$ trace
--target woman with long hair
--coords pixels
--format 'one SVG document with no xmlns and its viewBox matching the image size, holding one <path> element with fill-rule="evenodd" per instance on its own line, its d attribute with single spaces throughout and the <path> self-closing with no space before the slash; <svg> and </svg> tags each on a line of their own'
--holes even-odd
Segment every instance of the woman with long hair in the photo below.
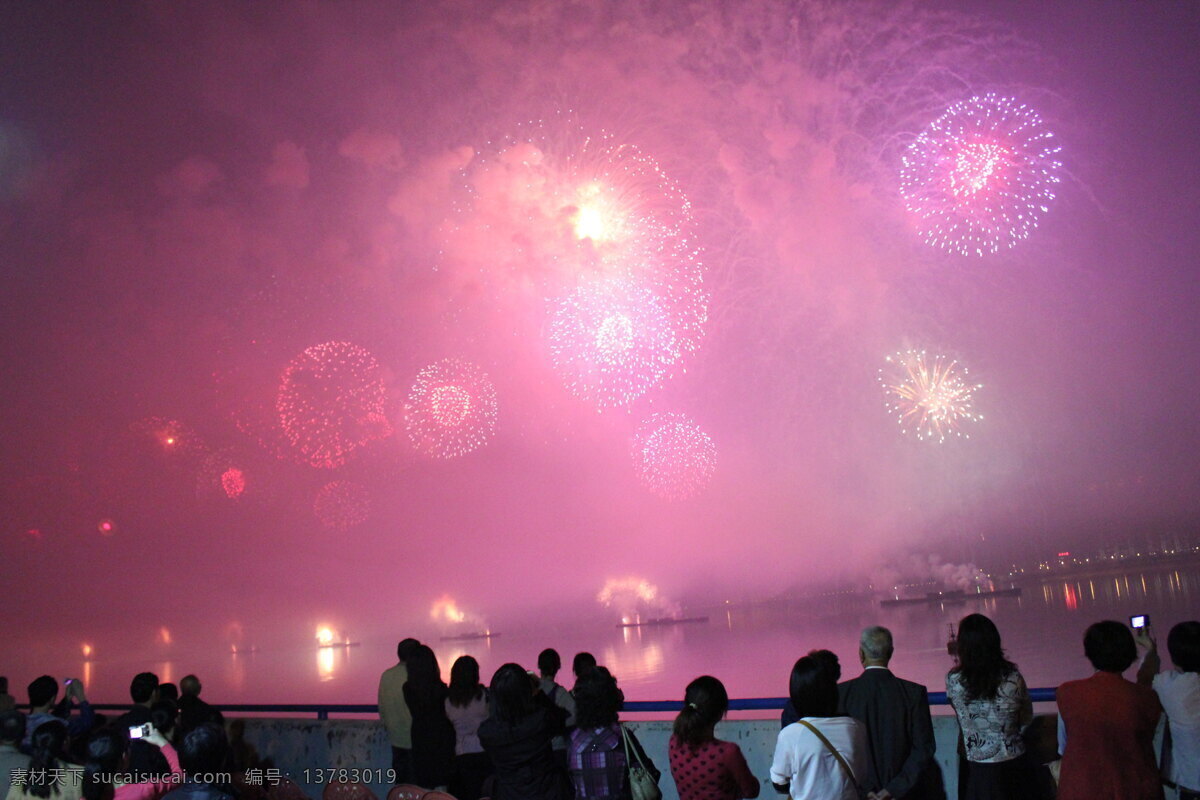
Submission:
<svg viewBox="0 0 1200 800">
<path fill-rule="evenodd" d="M 430 647 L 422 644 L 417 647 L 411 658 L 406 661 L 408 676 L 402 690 L 405 701 L 412 715 L 412 754 L 415 782 L 423 788 L 444 790 L 448 787 L 454 754 L 455 730 L 446 714 L 447 686 L 442 680 L 436 656 Z"/>
<path fill-rule="evenodd" d="M 143 735 L 142 740 L 159 747 L 171 770 L 170 775 L 157 776 L 159 780 L 134 783 L 111 783 L 112 776 L 129 772 L 129 736 L 125 730 L 108 727 L 98 730 L 88 741 L 84 766 L 82 795 L 85 800 L 157 800 L 171 790 L 178 787 L 182 777 L 182 771 L 176 751 L 155 726 L 151 725 L 148 732 Z"/>
<path fill-rule="evenodd" d="M 519 664 L 507 663 L 500 667 L 493 676 L 490 687 L 490 715 L 480 726 L 478 734 L 481 744 L 495 766 L 495 786 L 492 793 L 493 800 L 571 800 L 572 793 L 568 778 L 553 755 L 552 738 L 565 732 L 565 715 L 539 692 L 535 700 L 536 681 Z"/>
<path fill-rule="evenodd" d="M 608 668 L 597 666 L 580 677 L 575 686 L 575 714 L 576 726 L 571 732 L 567 747 L 568 763 L 576 800 L 632 800 L 629 772 L 631 767 L 642 765 L 657 783 L 661 775 L 633 733 L 620 724 L 618 715 L 625 698 Z"/>
<path fill-rule="evenodd" d="M 859 783 L 872 772 L 865 725 L 851 717 L 839 714 L 837 684 L 827 664 L 810 654 L 798 660 L 792 670 L 789 683 L 790 698 L 799 718 L 779 732 L 770 773 L 772 783 L 779 792 L 807 800 L 858 800 L 861 794 Z"/>
<path fill-rule="evenodd" d="M 1015 665 L 1005 657 L 998 630 L 990 619 L 980 614 L 970 614 L 960 621 L 956 639 L 958 664 L 946 675 L 947 696 L 957 715 L 962 734 L 967 761 L 963 800 L 1026 800 L 1036 792 L 1036 777 L 1027 759 L 1022 732 L 1032 719 L 1032 703 L 1025 681 Z"/>
<path fill-rule="evenodd" d="M 750 771 L 740 747 L 735 743 L 715 739 L 715 727 L 728 711 L 728 694 L 722 682 L 714 677 L 705 675 L 695 679 L 686 687 L 683 707 L 675 720 L 669 747 L 669 764 L 681 800 L 738 800 L 742 798 L 757 798 L 761 788 L 759 781 Z"/>
<path fill-rule="evenodd" d="M 30 759 L 27 772 L 21 785 L 14 781 L 9 791 L 7 800 L 78 800 L 82 788 L 77 765 L 65 761 L 63 756 L 68 736 L 68 730 L 65 723 L 57 719 L 41 723 L 32 733 L 30 740 Z"/>
<path fill-rule="evenodd" d="M 478 800 L 484 781 L 493 771 L 490 759 L 484 751 L 478 736 L 479 727 L 489 714 L 487 691 L 480 681 L 478 661 L 470 656 L 461 656 L 452 665 L 445 710 L 447 716 L 454 727 L 456 736 L 455 751 L 448 791 L 458 800 Z"/>
</svg>

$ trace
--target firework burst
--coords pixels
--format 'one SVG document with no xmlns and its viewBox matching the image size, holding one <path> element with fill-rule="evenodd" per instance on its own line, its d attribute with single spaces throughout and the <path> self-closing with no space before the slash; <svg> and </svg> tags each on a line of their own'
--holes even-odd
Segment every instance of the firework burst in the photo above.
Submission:
<svg viewBox="0 0 1200 800">
<path fill-rule="evenodd" d="M 366 487 L 351 481 L 339 480 L 328 483 L 321 488 L 314 499 L 313 512 L 324 527 L 333 530 L 346 530 L 365 522 L 370 515 L 370 496 Z"/>
<path fill-rule="evenodd" d="M 385 416 L 386 392 L 376 360 L 368 351 L 351 343 L 334 341 L 310 347 L 294 358 L 284 370 L 276 398 L 276 409 L 284 435 L 303 461 L 317 467 L 334 468 L 343 465 L 352 452 L 373 440 L 388 436 L 393 431 Z"/>
<path fill-rule="evenodd" d="M 1061 149 L 1036 112 L 1012 99 L 989 94 L 954 104 L 917 137 L 902 158 L 901 189 L 909 210 L 916 216 L 920 233 L 930 245 L 967 255 L 991 254 L 1027 238 L 1053 199 L 1061 163 L 1055 159 Z"/>
<path fill-rule="evenodd" d="M 667 500 L 681 500 L 695 495 L 708 485 L 714 474 L 716 463 L 716 447 L 710 436 L 686 415 L 678 413 L 661 413 L 653 415 L 640 426 L 632 441 L 631 455 L 635 471 L 641 482 L 651 491 Z"/>
<path fill-rule="evenodd" d="M 406 411 L 408 433 L 416 449 L 425 455 L 447 459 L 464 455 L 484 445 L 495 432 L 497 413 L 497 398 L 494 386 L 486 374 L 474 365 L 454 359 L 445 359 L 421 369 L 409 395 Z"/>
<path fill-rule="evenodd" d="M 486 146 L 463 172 L 464 191 L 446 249 L 465 261 L 473 271 L 486 263 L 486 279 L 497 284 L 500 291 L 535 291 L 555 297 L 596 279 L 622 278 L 632 280 L 656 295 L 674 330 L 680 351 L 687 353 L 697 349 L 707 320 L 707 298 L 690 200 L 654 159 L 641 150 L 605 132 L 588 133 L 568 111 L 551 120 L 530 122 L 513 136 Z"/>
<path fill-rule="evenodd" d="M 678 342 L 666 311 L 652 293 L 624 279 L 611 279 L 580 287 L 565 299 L 553 316 L 550 327 L 550 347 L 553 363 L 574 395 L 601 407 L 625 406 L 654 386 L 680 357 Z"/>
<path fill-rule="evenodd" d="M 956 361 L 943 356 L 930 357 L 923 351 L 910 350 L 888 357 L 878 376 L 885 393 L 885 406 L 896 417 L 903 433 L 914 433 L 919 440 L 935 440 L 940 443 L 950 436 L 969 438 L 969 433 L 963 429 L 964 424 L 982 421 L 982 416 L 973 410 L 973 395 L 983 385 L 970 383 L 967 370 Z"/>
</svg>

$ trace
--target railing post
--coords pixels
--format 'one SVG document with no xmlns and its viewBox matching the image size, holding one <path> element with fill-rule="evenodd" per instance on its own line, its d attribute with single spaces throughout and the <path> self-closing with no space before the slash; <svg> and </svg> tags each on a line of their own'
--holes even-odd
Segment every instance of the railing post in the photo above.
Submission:
<svg viewBox="0 0 1200 800">
<path fill-rule="evenodd" d="M 328 710 L 323 708 L 317 711 L 317 719 L 321 721 L 328 720 Z"/>
</svg>

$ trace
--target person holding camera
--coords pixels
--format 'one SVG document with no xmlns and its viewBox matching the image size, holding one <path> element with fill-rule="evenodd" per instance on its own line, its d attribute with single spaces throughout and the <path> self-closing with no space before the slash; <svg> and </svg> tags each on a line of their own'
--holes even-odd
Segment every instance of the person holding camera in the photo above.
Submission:
<svg viewBox="0 0 1200 800">
<path fill-rule="evenodd" d="M 1137 637 L 1138 643 L 1147 649 L 1145 660 L 1138 674 L 1139 683 L 1149 683 L 1157 694 L 1168 720 L 1163 739 L 1162 773 L 1165 783 L 1177 790 L 1179 800 L 1200 800 L 1200 621 L 1191 620 L 1176 624 L 1168 634 L 1167 647 L 1175 669 L 1159 672 L 1160 661 L 1154 639 L 1147 632 Z"/>
<path fill-rule="evenodd" d="M 1129 629 L 1121 622 L 1107 620 L 1090 625 L 1084 636 L 1084 653 L 1096 671 L 1090 678 L 1063 683 L 1057 691 L 1060 726 L 1060 751 L 1063 755 L 1058 792 L 1058 800 L 1162 800 L 1163 796 L 1153 744 L 1156 727 L 1162 708 L 1150 686 L 1133 683 L 1122 675 L 1137 659 L 1137 645 Z"/>
<path fill-rule="evenodd" d="M 92 736 L 87 745 L 87 757 L 84 765 L 82 797 L 86 800 L 157 800 L 177 785 L 182 777 L 182 770 L 176 751 L 163 734 L 150 722 L 128 730 L 111 727 L 101 729 Z M 134 782 L 111 782 L 114 775 L 130 774 L 130 742 L 135 739 L 158 748 L 171 770 L 168 774 L 138 776 L 148 780 Z"/>
</svg>

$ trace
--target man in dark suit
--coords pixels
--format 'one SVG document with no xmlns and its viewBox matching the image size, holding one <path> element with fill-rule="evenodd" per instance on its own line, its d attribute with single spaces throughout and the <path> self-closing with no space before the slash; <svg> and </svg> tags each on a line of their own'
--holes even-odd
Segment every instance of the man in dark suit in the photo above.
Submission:
<svg viewBox="0 0 1200 800">
<path fill-rule="evenodd" d="M 873 626 L 863 630 L 860 640 L 859 656 L 864 669 L 861 676 L 839 684 L 840 710 L 867 725 L 873 772 L 859 780 L 861 784 L 875 800 L 927 800 L 945 797 L 934 761 L 935 744 L 926 687 L 894 676 L 888 667 L 893 651 L 892 635 L 885 627 Z"/>
</svg>

